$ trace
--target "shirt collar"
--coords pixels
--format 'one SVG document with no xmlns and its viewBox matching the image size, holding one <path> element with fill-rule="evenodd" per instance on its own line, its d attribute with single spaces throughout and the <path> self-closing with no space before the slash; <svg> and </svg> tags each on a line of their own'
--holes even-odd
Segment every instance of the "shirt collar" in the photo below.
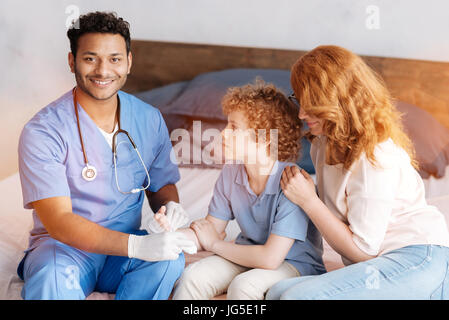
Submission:
<svg viewBox="0 0 449 320">
<path fill-rule="evenodd" d="M 277 194 L 279 190 L 280 176 L 282 172 L 281 167 L 279 161 L 276 160 L 274 164 L 264 190 L 261 194 Z M 249 185 L 248 177 L 245 168 L 243 164 L 239 164 L 239 169 L 236 174 L 235 183 L 236 183 L 245 187 L 249 193 L 253 193 Z"/>
</svg>

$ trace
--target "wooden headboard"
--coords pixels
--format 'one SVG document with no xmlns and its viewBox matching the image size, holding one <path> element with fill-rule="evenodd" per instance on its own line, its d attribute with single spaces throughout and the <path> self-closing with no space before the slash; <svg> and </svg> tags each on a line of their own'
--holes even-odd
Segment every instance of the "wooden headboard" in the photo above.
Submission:
<svg viewBox="0 0 449 320">
<path fill-rule="evenodd" d="M 289 70 L 292 65 L 305 51 L 223 46 L 179 43 L 132 40 L 133 66 L 124 90 L 130 93 L 147 90 L 175 82 L 189 80 L 202 73 L 233 68 L 264 68 Z M 449 128 L 449 63 L 415 60 L 366 56 L 362 56 L 367 63 L 382 76 L 395 99 L 413 104 L 428 111 L 443 125 Z"/>
</svg>

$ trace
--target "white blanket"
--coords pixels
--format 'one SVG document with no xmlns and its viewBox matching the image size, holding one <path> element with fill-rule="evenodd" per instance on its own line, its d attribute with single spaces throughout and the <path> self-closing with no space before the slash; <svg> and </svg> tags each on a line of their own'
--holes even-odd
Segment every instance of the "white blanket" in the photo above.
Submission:
<svg viewBox="0 0 449 320">
<path fill-rule="evenodd" d="M 23 210 L 21 188 L 18 172 L 0 182 L 0 193 L 2 197 L 0 204 L 0 299 L 21 299 L 20 293 L 23 283 L 17 276 L 16 269 L 28 244 L 28 233 L 32 226 L 32 219 L 31 210 Z M 214 184 L 220 172 L 218 169 L 180 168 L 181 179 L 177 184 L 180 196 L 180 201 L 193 220 L 204 217 L 207 213 L 207 207 L 212 196 Z M 449 226 L 449 166 L 444 179 L 435 179 L 431 178 L 424 181 L 426 187 L 428 202 L 438 207 L 444 213 Z M 325 242 L 324 251 L 324 261 L 328 270 L 333 270 L 342 266 L 340 258 Z M 228 239 L 234 239 L 240 230 L 233 220 L 226 229 Z M 110 299 L 111 295 L 95 293 L 88 298 L 93 299 Z M 144 201 L 144 210 L 150 210 L 148 202 Z"/>
</svg>

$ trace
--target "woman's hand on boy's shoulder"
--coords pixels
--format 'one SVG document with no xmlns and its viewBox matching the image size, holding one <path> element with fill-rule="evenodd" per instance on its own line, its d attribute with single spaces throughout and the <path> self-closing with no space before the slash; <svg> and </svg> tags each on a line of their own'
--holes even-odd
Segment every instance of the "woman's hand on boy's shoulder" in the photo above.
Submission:
<svg viewBox="0 0 449 320">
<path fill-rule="evenodd" d="M 295 166 L 288 166 L 284 168 L 280 184 L 285 196 L 291 201 L 299 206 L 303 206 L 305 202 L 306 202 L 317 197 L 314 181 L 306 171 Z"/>
</svg>

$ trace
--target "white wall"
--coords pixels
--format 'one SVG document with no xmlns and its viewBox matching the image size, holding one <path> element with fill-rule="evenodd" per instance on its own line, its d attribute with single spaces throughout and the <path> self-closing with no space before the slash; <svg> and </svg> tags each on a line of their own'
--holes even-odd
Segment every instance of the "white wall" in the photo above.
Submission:
<svg viewBox="0 0 449 320">
<path fill-rule="evenodd" d="M 430 60 L 449 61 L 449 0 L 443 0 L 226 0 L 175 1 L 152 1 L 160 5 L 146 11 L 139 11 L 139 1 L 134 1 L 132 6 L 123 9 L 123 15 L 136 13 L 133 28 L 135 38 L 147 39 L 260 47 L 308 50 L 320 44 L 335 44 L 343 46 L 360 54 Z M 377 6 L 379 14 L 379 29 L 367 29 L 367 22 L 371 15 L 366 12 L 368 6 Z"/>
<path fill-rule="evenodd" d="M 69 48 L 65 25 L 67 19 L 66 8 L 72 4 L 78 6 L 81 14 L 94 10 L 115 11 L 131 24 L 132 37 L 138 39 L 157 40 L 307 50 L 321 44 L 338 44 L 360 54 L 444 61 L 449 62 L 449 1 L 445 0 L 247 0 L 71 0 L 41 0 L 37 1 L 19 0 L 0 0 L 0 60 L 2 73 L 0 79 L 0 126 L 3 130 L 0 139 L 2 150 L 0 154 L 0 179 L 17 171 L 17 141 L 23 125 L 33 114 L 71 88 L 75 83 L 67 65 L 67 55 Z M 365 11 L 370 4 L 378 7 L 379 29 L 367 29 L 372 15 Z"/>
</svg>

